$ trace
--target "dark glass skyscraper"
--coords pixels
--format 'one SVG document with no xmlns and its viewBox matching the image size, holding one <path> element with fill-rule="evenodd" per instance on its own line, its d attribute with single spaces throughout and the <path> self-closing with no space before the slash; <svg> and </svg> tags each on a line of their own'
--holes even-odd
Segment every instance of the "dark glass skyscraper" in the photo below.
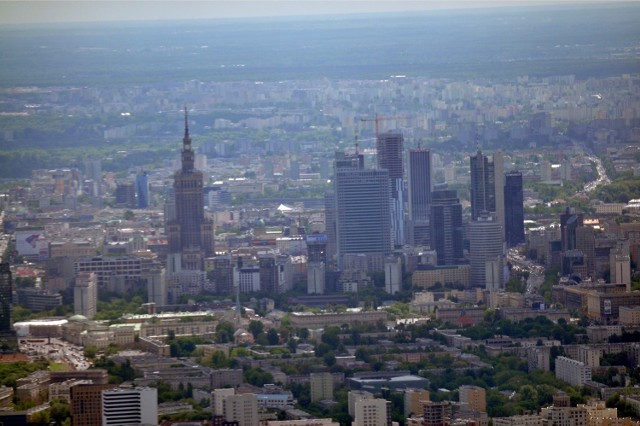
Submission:
<svg viewBox="0 0 640 426">
<path fill-rule="evenodd" d="M 482 212 L 492 212 L 496 213 L 497 220 L 500 224 L 504 224 L 504 182 L 503 159 L 501 153 L 496 153 L 491 157 L 485 156 L 479 149 L 476 154 L 470 157 L 470 187 L 471 219 L 476 221 Z"/>
<path fill-rule="evenodd" d="M 408 161 L 408 204 L 409 202 L 408 211 L 411 237 L 412 241 L 410 243 L 414 245 L 430 245 L 429 228 L 429 221 L 431 205 L 431 193 L 433 189 L 433 183 L 431 161 L 431 151 L 428 149 L 410 149 Z"/>
<path fill-rule="evenodd" d="M 10 331 L 12 324 L 11 319 L 12 297 L 12 276 L 8 262 L 0 264 L 0 332 Z"/>
<path fill-rule="evenodd" d="M 431 216 L 430 222 L 431 236 L 431 246 L 436 251 L 438 259 L 437 260 L 438 265 L 451 265 L 459 263 L 463 258 L 463 239 L 462 216 L 462 206 L 460 203 L 455 190 L 437 190 L 432 193 Z"/>
<path fill-rule="evenodd" d="M 524 221 L 523 190 L 523 177 L 521 172 L 513 171 L 505 174 L 504 198 L 505 202 L 505 240 L 508 246 L 514 246 L 525 242 Z"/>
<path fill-rule="evenodd" d="M 578 248 L 577 239 L 577 229 L 583 226 L 584 215 L 581 213 L 576 213 L 575 208 L 567 207 L 564 214 L 560 214 L 562 250 L 565 251 L 574 250 Z"/>
<path fill-rule="evenodd" d="M 191 141 L 189 134 L 187 112 L 185 107 L 185 131 L 183 139 L 182 160 L 182 167 L 174 175 L 175 209 L 176 219 L 168 223 L 169 254 L 181 253 L 181 269 L 194 270 L 204 270 L 204 258 L 214 256 L 214 226 L 212 220 L 205 217 L 204 208 L 203 181 L 203 173 L 194 167 L 195 154 L 192 148 Z"/>
<path fill-rule="evenodd" d="M 148 174 L 145 170 L 136 176 L 136 187 L 137 203 L 137 207 L 141 209 L 147 208 L 149 205 L 149 191 Z"/>
<path fill-rule="evenodd" d="M 13 352 L 18 351 L 18 344 L 16 334 L 12 327 L 12 275 L 9 263 L 1 263 L 0 266 L 0 353 Z"/>
<path fill-rule="evenodd" d="M 342 256 L 349 254 L 375 254 L 384 255 L 393 251 L 390 227 L 390 197 L 389 174 L 387 170 L 378 170 L 364 169 L 361 155 L 348 156 L 338 153 L 336 156 L 335 183 L 335 230 L 336 234 L 338 262 L 342 263 Z"/>
<path fill-rule="evenodd" d="M 400 246 L 404 245 L 405 234 L 404 219 L 404 185 L 403 181 L 404 177 L 403 160 L 403 135 L 399 132 L 387 132 L 377 135 L 377 151 L 378 167 L 387 171 L 389 176 L 391 212 L 391 227 L 393 238 L 393 242 L 395 246 Z"/>
</svg>

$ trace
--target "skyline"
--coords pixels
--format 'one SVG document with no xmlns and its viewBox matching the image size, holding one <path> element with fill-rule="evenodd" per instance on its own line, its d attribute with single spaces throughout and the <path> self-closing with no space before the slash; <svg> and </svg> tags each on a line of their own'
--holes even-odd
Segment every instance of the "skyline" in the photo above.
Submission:
<svg viewBox="0 0 640 426">
<path fill-rule="evenodd" d="M 211 1 L 130 1 L 119 0 L 113 1 L 70 1 L 44 0 L 42 1 L 0 1 L 0 24 L 9 25 L 59 23 L 148 21 L 233 19 L 249 18 L 303 17 L 359 14 L 425 12 L 443 10 L 480 9 L 498 7 L 531 6 L 555 6 L 589 4 L 594 5 L 640 3 L 638 0 L 599 0 L 567 0 L 547 1 L 533 0 L 427 1 L 405 1 L 393 2 L 382 0 L 321 1 L 317 0 L 295 1 L 291 0 Z"/>
</svg>

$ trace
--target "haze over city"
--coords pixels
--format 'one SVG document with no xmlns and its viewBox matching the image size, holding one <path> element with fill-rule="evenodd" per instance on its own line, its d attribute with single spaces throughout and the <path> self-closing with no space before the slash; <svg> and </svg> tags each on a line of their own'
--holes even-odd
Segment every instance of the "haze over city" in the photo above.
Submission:
<svg viewBox="0 0 640 426">
<path fill-rule="evenodd" d="M 640 17 L 640 2 L 532 1 L 437 2 L 337 1 L 165 2 L 0 2 L 0 424 L 110 425 L 114 424 L 228 426 L 527 426 L 640 426 Z"/>
<path fill-rule="evenodd" d="M 96 1 L 89 0 L 72 1 L 41 0 L 43 1 L 0 1 L 0 23 L 92 22 L 115 21 L 172 20 L 270 17 L 281 16 L 299 16 L 412 12 L 421 11 L 467 9 L 524 6 L 594 4 L 615 4 L 636 2 L 636 0 L 595 1 L 585 0 L 567 0 L 547 1 L 523 0 L 402 1 L 366 0 L 352 1 L 319 0 L 285 1 L 262 0 L 244 1 Z"/>
</svg>

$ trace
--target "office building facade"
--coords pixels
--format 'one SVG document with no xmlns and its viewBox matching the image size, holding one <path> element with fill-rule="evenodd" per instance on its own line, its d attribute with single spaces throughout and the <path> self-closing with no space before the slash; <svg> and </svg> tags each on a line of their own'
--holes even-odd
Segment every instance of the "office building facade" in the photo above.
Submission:
<svg viewBox="0 0 640 426">
<path fill-rule="evenodd" d="M 82 315 L 89 319 L 93 319 L 97 313 L 98 287 L 96 274 L 93 272 L 81 272 L 76 275 L 74 290 L 74 313 L 77 314 Z"/>
<path fill-rule="evenodd" d="M 498 290 L 504 288 L 504 268 L 505 264 L 503 242 L 503 232 L 502 225 L 498 223 L 496 217 L 485 212 L 480 215 L 476 220 L 472 221 L 468 224 L 468 228 L 470 267 L 470 279 L 472 287 L 481 288 L 488 290 Z"/>
<path fill-rule="evenodd" d="M 433 190 L 433 175 L 431 149 L 410 149 L 408 157 L 408 206 L 409 230 L 410 244 L 414 245 L 427 246 L 430 244 L 429 220 L 431 211 L 431 194 Z"/>
<path fill-rule="evenodd" d="M 505 228 L 505 240 L 508 246 L 512 247 L 525 242 L 524 217 L 523 178 L 521 172 L 514 171 L 505 174 L 504 198 L 505 220 L 504 226 Z"/>
<path fill-rule="evenodd" d="M 393 244 L 397 247 L 404 245 L 405 236 L 404 215 L 404 179 L 403 156 L 403 143 L 404 139 L 402 133 L 398 132 L 386 132 L 377 135 L 377 149 L 378 167 L 388 172 L 390 191 L 390 198 L 391 228 L 393 239 Z"/>
<path fill-rule="evenodd" d="M 430 220 L 431 238 L 431 245 L 437 254 L 437 265 L 451 265 L 460 263 L 463 258 L 463 242 L 462 207 L 455 190 L 437 190 L 432 193 L 431 216 Z"/>
<path fill-rule="evenodd" d="M 102 391 L 102 414 L 103 426 L 117 426 L 133 424 L 143 426 L 154 426 L 158 424 L 158 412 L 157 389 L 145 387 L 143 388 L 124 389 L 122 388 Z"/>
<path fill-rule="evenodd" d="M 391 233 L 390 191 L 388 170 L 372 170 L 364 169 L 360 156 L 355 156 L 346 162 L 341 163 L 336 158 L 335 185 L 335 224 L 338 262 L 339 266 L 342 262 L 342 257 L 350 254 L 385 255 L 391 252 L 393 248 Z"/>
<path fill-rule="evenodd" d="M 495 213 L 496 219 L 500 224 L 504 224 L 505 211 L 504 200 L 504 170 L 502 153 L 498 152 L 491 157 L 483 155 L 479 149 L 476 154 L 470 157 L 470 190 L 471 216 L 472 220 L 476 220 L 483 211 Z"/>
<path fill-rule="evenodd" d="M 136 188 L 137 206 L 139 209 L 143 209 L 149 207 L 149 188 L 148 173 L 145 171 L 143 171 L 136 176 Z"/>
<path fill-rule="evenodd" d="M 0 353 L 5 352 L 13 352 L 17 351 L 17 339 L 16 334 L 12 327 L 12 275 L 9 263 L 1 263 L 0 266 Z"/>
</svg>

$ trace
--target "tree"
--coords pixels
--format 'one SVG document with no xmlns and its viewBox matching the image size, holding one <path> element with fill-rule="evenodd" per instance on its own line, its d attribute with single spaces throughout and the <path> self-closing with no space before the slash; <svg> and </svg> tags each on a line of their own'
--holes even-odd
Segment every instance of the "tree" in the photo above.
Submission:
<svg viewBox="0 0 640 426">
<path fill-rule="evenodd" d="M 264 331 L 264 324 L 260 321 L 255 320 L 251 320 L 248 327 L 249 331 L 253 334 L 254 339 L 257 339 L 260 334 Z"/>
<path fill-rule="evenodd" d="M 277 332 L 274 328 L 271 328 L 267 333 L 267 337 L 269 345 L 277 345 L 279 342 L 279 336 Z"/>
<path fill-rule="evenodd" d="M 57 425 L 62 425 L 64 421 L 70 417 L 70 406 L 68 402 L 63 400 L 53 400 L 50 405 L 50 420 L 54 422 Z"/>
<path fill-rule="evenodd" d="M 226 343 L 232 341 L 234 333 L 234 328 L 232 324 L 225 321 L 221 321 L 216 327 L 216 339 L 218 343 Z"/>
<path fill-rule="evenodd" d="M 297 333 L 299 338 L 304 341 L 305 341 L 309 338 L 310 334 L 309 329 L 307 328 L 300 328 L 302 329 L 298 329 Z"/>
<path fill-rule="evenodd" d="M 96 357 L 98 349 L 96 346 L 89 346 L 84 349 L 84 355 L 86 358 L 93 359 Z"/>
</svg>

